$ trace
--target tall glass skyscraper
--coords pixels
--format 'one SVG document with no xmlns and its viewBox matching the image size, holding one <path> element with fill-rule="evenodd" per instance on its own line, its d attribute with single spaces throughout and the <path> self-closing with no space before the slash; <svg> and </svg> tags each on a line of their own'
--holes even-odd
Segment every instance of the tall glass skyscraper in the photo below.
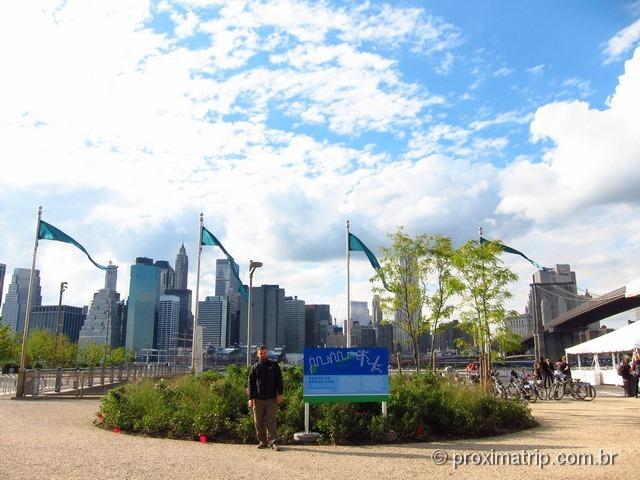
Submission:
<svg viewBox="0 0 640 480">
<path fill-rule="evenodd" d="M 218 296 L 228 296 L 237 293 L 239 288 L 239 283 L 232 271 L 230 262 L 226 259 L 216 259 L 216 272 L 215 295 Z M 237 264 L 234 265 L 238 268 Z"/>
<path fill-rule="evenodd" d="M 154 331 L 159 303 L 160 291 L 160 269 L 154 265 L 152 259 L 144 258 L 136 258 L 136 264 L 131 266 L 131 271 L 127 320 L 126 348 L 137 352 L 154 347 Z"/>
<path fill-rule="evenodd" d="M 2 308 L 2 323 L 9 325 L 11 329 L 19 333 L 23 331 L 25 316 L 27 308 L 28 290 L 31 269 L 15 268 Z M 40 282 L 39 270 L 35 270 L 34 273 L 32 299 L 32 306 L 40 306 L 42 301 Z"/>
</svg>

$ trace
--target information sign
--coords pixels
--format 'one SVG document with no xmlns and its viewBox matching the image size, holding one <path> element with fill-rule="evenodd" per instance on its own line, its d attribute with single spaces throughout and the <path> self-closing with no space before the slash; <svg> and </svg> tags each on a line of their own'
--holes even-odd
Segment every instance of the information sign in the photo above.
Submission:
<svg viewBox="0 0 640 480">
<path fill-rule="evenodd" d="M 384 402 L 388 400 L 389 391 L 388 372 L 388 357 L 387 350 L 383 348 L 317 348 L 304 350 L 304 378 L 303 391 L 304 401 L 308 403 L 361 402 Z"/>
</svg>

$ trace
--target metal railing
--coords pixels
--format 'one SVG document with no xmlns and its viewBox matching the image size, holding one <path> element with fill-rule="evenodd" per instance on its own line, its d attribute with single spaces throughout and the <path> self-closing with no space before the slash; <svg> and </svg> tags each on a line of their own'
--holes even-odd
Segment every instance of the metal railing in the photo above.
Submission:
<svg viewBox="0 0 640 480">
<path fill-rule="evenodd" d="M 121 366 L 101 367 L 93 367 L 78 369 L 26 369 L 24 396 L 29 397 L 37 397 L 43 395 L 69 395 L 77 397 L 82 397 L 86 394 L 110 388 L 120 384 L 146 377 L 170 377 L 186 373 L 190 370 L 188 366 L 167 364 L 129 364 Z M 0 375 L 0 395 L 11 395 L 16 393 L 17 374 Z"/>
</svg>

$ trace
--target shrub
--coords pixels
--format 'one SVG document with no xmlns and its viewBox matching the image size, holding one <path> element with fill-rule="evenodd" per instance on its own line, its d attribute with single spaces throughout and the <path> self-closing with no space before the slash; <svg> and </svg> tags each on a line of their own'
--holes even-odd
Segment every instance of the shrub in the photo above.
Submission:
<svg viewBox="0 0 640 480">
<path fill-rule="evenodd" d="M 319 432 L 323 442 L 337 444 L 370 443 L 480 437 L 505 433 L 532 427 L 536 424 L 527 405 L 519 401 L 487 397 L 480 388 L 452 385 L 429 372 L 410 375 L 391 376 L 387 418 L 382 416 L 380 405 L 375 403 L 343 403 L 312 405 L 311 412 L 312 429 Z M 113 389 L 103 397 L 100 426 L 153 436 L 196 440 L 202 434 L 215 441 L 248 443 L 256 441 L 252 415 L 247 406 L 246 391 L 247 368 L 231 366 L 225 374 L 207 372 L 196 376 L 186 375 L 168 382 L 147 380 Z M 280 440 L 284 443 L 292 441 L 294 433 L 304 429 L 303 377 L 301 368 L 283 369 L 285 388 L 285 400 L 278 410 L 278 429 Z"/>
</svg>

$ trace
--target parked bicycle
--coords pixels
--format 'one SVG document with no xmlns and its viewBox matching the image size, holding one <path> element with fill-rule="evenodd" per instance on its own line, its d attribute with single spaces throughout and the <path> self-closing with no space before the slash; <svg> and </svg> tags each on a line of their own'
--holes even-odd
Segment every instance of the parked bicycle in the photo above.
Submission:
<svg viewBox="0 0 640 480">
<path fill-rule="evenodd" d="M 561 374 L 555 376 L 554 382 L 550 388 L 548 395 L 550 399 L 558 400 L 562 399 L 565 395 L 569 395 L 578 400 L 589 401 L 593 400 L 596 396 L 596 389 L 588 382 L 584 382 L 579 379 L 573 379 Z"/>
</svg>

